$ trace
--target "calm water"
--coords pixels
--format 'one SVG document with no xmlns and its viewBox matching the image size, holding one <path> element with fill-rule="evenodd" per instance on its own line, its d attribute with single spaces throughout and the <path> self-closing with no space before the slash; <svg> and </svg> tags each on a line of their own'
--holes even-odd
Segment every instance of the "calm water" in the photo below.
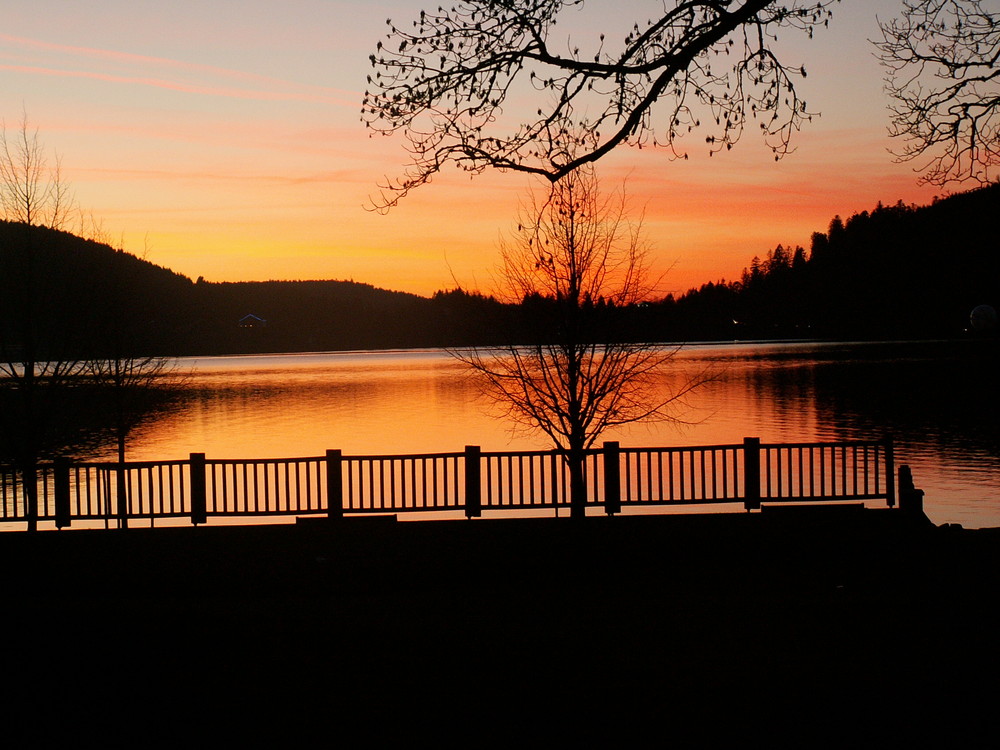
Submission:
<svg viewBox="0 0 1000 750">
<path fill-rule="evenodd" d="M 688 378 L 709 370 L 714 379 L 689 397 L 676 414 L 688 424 L 639 426 L 605 434 L 627 446 L 718 444 L 740 442 L 747 435 L 769 442 L 875 439 L 892 432 L 897 442 L 897 462 L 911 464 L 916 484 L 926 491 L 925 508 L 934 523 L 960 523 L 967 527 L 1000 526 L 1000 435 L 996 371 L 998 342 L 944 342 L 912 344 L 747 344 L 691 346 L 678 353 L 662 387 L 675 388 Z M 194 450 L 213 458 L 316 456 L 333 447 L 351 455 L 453 451 L 474 443 L 486 450 L 550 448 L 543 437 L 516 431 L 495 416 L 462 365 L 443 351 L 387 351 L 180 359 L 179 372 L 186 374 L 186 395 L 170 412 L 151 419 L 134 431 L 128 452 L 131 460 L 184 458 Z"/>
</svg>

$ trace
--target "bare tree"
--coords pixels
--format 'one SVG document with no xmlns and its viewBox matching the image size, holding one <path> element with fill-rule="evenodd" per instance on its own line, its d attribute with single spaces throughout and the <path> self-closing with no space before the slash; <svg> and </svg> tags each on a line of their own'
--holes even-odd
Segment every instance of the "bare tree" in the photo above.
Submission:
<svg viewBox="0 0 1000 750">
<path fill-rule="evenodd" d="M 113 431 L 115 435 L 118 460 L 123 463 L 125 459 L 127 438 L 132 429 L 139 423 L 149 407 L 155 405 L 165 392 L 165 379 L 173 373 L 172 361 L 166 357 L 120 354 L 88 360 L 86 367 L 86 373 L 90 382 L 107 389 L 111 395 Z"/>
<path fill-rule="evenodd" d="M 173 395 L 184 378 L 177 373 L 175 361 L 166 357 L 149 354 L 150 344 L 144 340 L 144 329 L 157 327 L 157 313 L 130 282 L 128 268 L 120 262 L 112 266 L 105 278 L 103 315 L 100 320 L 100 334 L 94 342 L 96 356 L 88 362 L 88 375 L 107 396 L 109 402 L 108 417 L 115 439 L 118 460 L 117 487 L 119 525 L 127 528 L 126 451 L 128 436 L 150 412 L 160 406 Z M 119 241 L 115 250 L 120 258 L 126 255 L 123 242 Z M 106 236 L 102 226 L 92 220 L 92 227 Z"/>
<path fill-rule="evenodd" d="M 0 306 L 0 382 L 6 406 L 0 424 L 21 473 L 29 530 L 37 525 L 37 462 L 59 399 L 54 394 L 82 370 L 82 362 L 71 354 L 72 325 L 51 325 L 51 321 L 67 310 L 70 301 L 51 272 L 47 273 L 38 255 L 44 251 L 48 228 L 58 228 L 65 222 L 71 200 L 58 160 L 54 169 L 49 168 L 37 132 L 24 117 L 16 133 L 10 136 L 5 127 L 0 129 L 0 202 L 6 222 L 0 244 L 0 267 L 4 288 Z"/>
<path fill-rule="evenodd" d="M 126 481 L 126 451 L 128 436 L 149 412 L 167 398 L 171 390 L 168 380 L 174 369 L 172 361 L 164 357 L 139 355 L 122 350 L 107 352 L 104 357 L 88 360 L 86 367 L 86 378 L 107 396 L 101 401 L 108 406 L 107 413 L 116 444 L 117 466 L 116 494 L 118 499 L 118 520 L 120 528 L 128 528 L 128 491 Z"/>
<path fill-rule="evenodd" d="M 162 398 L 170 360 L 146 354 L 151 347 L 141 334 L 156 323 L 155 304 L 135 289 L 120 244 L 115 262 L 62 255 L 66 234 L 58 230 L 67 222 L 73 204 L 58 158 L 50 169 L 37 133 L 24 118 L 16 134 L 0 133 L 0 202 L 7 220 L 0 223 L 0 443 L 20 471 L 29 530 L 38 527 L 37 464 L 42 455 L 66 448 L 65 438 L 73 436 L 76 416 L 86 417 L 89 429 L 102 422 L 115 435 L 119 460 L 119 497 L 124 508 L 124 467 L 126 438 L 141 418 Z M 102 225 L 91 216 L 89 225 L 81 219 L 81 231 L 112 249 Z"/>
<path fill-rule="evenodd" d="M 636 23 L 617 46 L 603 35 L 585 42 L 568 40 L 564 49 L 553 33 L 556 21 L 583 7 L 583 0 L 469 0 L 421 14 L 411 25 L 396 26 L 389 19 L 389 35 L 369 58 L 374 69 L 362 107 L 362 120 L 377 134 L 405 133 L 412 164 L 403 177 L 387 184 L 375 208 L 388 209 L 410 190 L 425 183 L 449 161 L 475 174 L 489 167 L 527 172 L 555 181 L 582 165 L 594 162 L 620 144 L 665 146 L 679 157 L 678 138 L 702 125 L 709 129 L 706 139 L 710 152 L 731 148 L 754 120 L 778 159 L 789 151 L 792 134 L 811 116 L 794 86 L 806 69 L 782 61 L 773 47 L 777 32 L 783 28 L 811 35 L 815 27 L 827 24 L 833 0 L 774 2 L 767 0 L 677 0 L 660 4 L 652 20 Z M 521 119 L 504 111 L 508 101 L 530 95 L 530 116 Z"/>
<path fill-rule="evenodd" d="M 500 288 L 496 296 L 521 305 L 530 318 L 527 322 L 533 332 L 533 341 L 514 341 L 506 347 L 455 352 L 482 377 L 486 392 L 516 424 L 541 431 L 561 450 L 570 473 L 572 516 L 583 516 L 586 502 L 584 475 L 585 452 L 607 428 L 648 420 L 679 421 L 672 407 L 701 380 L 692 380 L 670 394 L 658 374 L 676 351 L 634 338 L 634 331 L 622 321 L 652 290 L 646 248 L 641 235 L 641 223 L 628 220 L 624 193 L 602 198 L 592 167 L 582 167 L 549 187 L 543 199 L 531 200 L 524 208 L 516 232 L 501 246 Z"/>
<path fill-rule="evenodd" d="M 22 223 L 28 226 L 41 225 L 56 229 L 63 229 L 71 212 L 73 203 L 70 190 L 62 175 L 61 158 L 57 156 L 54 165 L 50 166 L 36 128 L 32 128 L 25 113 L 15 134 L 8 134 L 5 122 L 0 128 L 0 203 L 6 220 Z"/>
<path fill-rule="evenodd" d="M 879 22 L 883 38 L 875 44 L 880 52 L 879 59 L 888 72 L 886 88 L 892 99 L 890 134 L 903 144 L 895 153 L 899 161 L 918 161 L 922 181 L 937 185 L 968 180 L 986 183 L 994 180 L 1000 160 L 1000 13 L 986 11 L 979 0 L 904 0 L 901 15 L 887 22 Z"/>
</svg>

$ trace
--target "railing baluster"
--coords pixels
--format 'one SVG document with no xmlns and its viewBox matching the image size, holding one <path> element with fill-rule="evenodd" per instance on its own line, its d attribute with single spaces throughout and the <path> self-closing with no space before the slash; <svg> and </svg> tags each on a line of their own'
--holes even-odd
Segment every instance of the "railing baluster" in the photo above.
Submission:
<svg viewBox="0 0 1000 750">
<path fill-rule="evenodd" d="M 706 499 L 706 451 L 700 449 L 698 452 L 699 457 L 700 479 L 699 493 L 696 497 L 701 500 Z"/>
<path fill-rule="evenodd" d="M 668 496 L 666 499 L 671 502 L 675 500 L 676 496 L 675 487 L 675 458 L 677 454 L 674 450 L 667 450 L 668 468 Z"/>
<path fill-rule="evenodd" d="M 680 502 L 684 502 L 686 498 L 686 473 L 685 468 L 684 453 L 678 451 L 676 454 L 677 469 L 678 491 L 678 499 Z"/>
</svg>

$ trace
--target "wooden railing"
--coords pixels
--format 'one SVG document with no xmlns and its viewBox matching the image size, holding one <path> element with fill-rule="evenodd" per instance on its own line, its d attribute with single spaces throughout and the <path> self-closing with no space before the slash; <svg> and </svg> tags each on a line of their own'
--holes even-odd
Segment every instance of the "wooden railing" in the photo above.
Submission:
<svg viewBox="0 0 1000 750">
<path fill-rule="evenodd" d="M 486 511 L 522 511 L 570 508 L 569 468 L 560 451 L 483 452 L 478 446 L 467 446 L 463 452 L 377 456 L 345 456 L 335 449 L 320 457 L 235 460 L 208 459 L 197 452 L 185 460 L 117 463 L 75 463 L 63 459 L 37 466 L 38 521 L 50 521 L 61 529 L 77 521 L 98 521 L 126 528 L 130 520 L 184 518 L 201 525 L 213 517 L 238 517 L 326 515 L 335 519 L 354 514 L 396 514 L 451 511 L 478 518 Z M 675 505 L 741 503 L 749 510 L 760 508 L 762 503 L 884 500 L 890 508 L 896 505 L 892 438 L 871 442 L 763 444 L 755 437 L 738 444 L 688 447 L 623 448 L 615 441 L 585 452 L 584 464 L 588 506 L 601 506 L 609 515 L 631 508 Z M 11 467 L 0 467 L 0 522 L 28 521 L 21 478 Z"/>
</svg>

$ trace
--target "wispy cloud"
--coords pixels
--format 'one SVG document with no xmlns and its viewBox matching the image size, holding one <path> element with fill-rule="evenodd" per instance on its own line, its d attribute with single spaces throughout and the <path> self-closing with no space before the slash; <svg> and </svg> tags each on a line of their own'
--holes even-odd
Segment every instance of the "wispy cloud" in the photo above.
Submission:
<svg viewBox="0 0 1000 750">
<path fill-rule="evenodd" d="M 1 56 L 9 62 L 0 65 L 0 69 L 25 74 L 87 79 L 116 83 L 147 86 L 186 93 L 231 98 L 277 101 L 302 101 L 326 103 L 353 108 L 357 108 L 358 94 L 349 91 L 294 82 L 231 69 L 152 56 L 77 46 L 57 44 L 0 33 L 0 44 L 31 53 L 31 57 L 7 53 Z M 84 67 L 83 61 L 102 63 L 95 70 Z"/>
<path fill-rule="evenodd" d="M 364 182 L 368 176 L 359 170 L 331 170 L 309 173 L 289 174 L 237 172 L 228 171 L 224 172 L 186 170 L 130 169 L 85 168 L 74 170 L 74 173 L 94 179 L 120 182 L 129 181 L 151 181 L 160 184 L 171 182 L 231 183 L 251 187 L 263 184 L 283 186 L 293 186 L 319 184 L 343 184 L 349 182 Z"/>
</svg>

